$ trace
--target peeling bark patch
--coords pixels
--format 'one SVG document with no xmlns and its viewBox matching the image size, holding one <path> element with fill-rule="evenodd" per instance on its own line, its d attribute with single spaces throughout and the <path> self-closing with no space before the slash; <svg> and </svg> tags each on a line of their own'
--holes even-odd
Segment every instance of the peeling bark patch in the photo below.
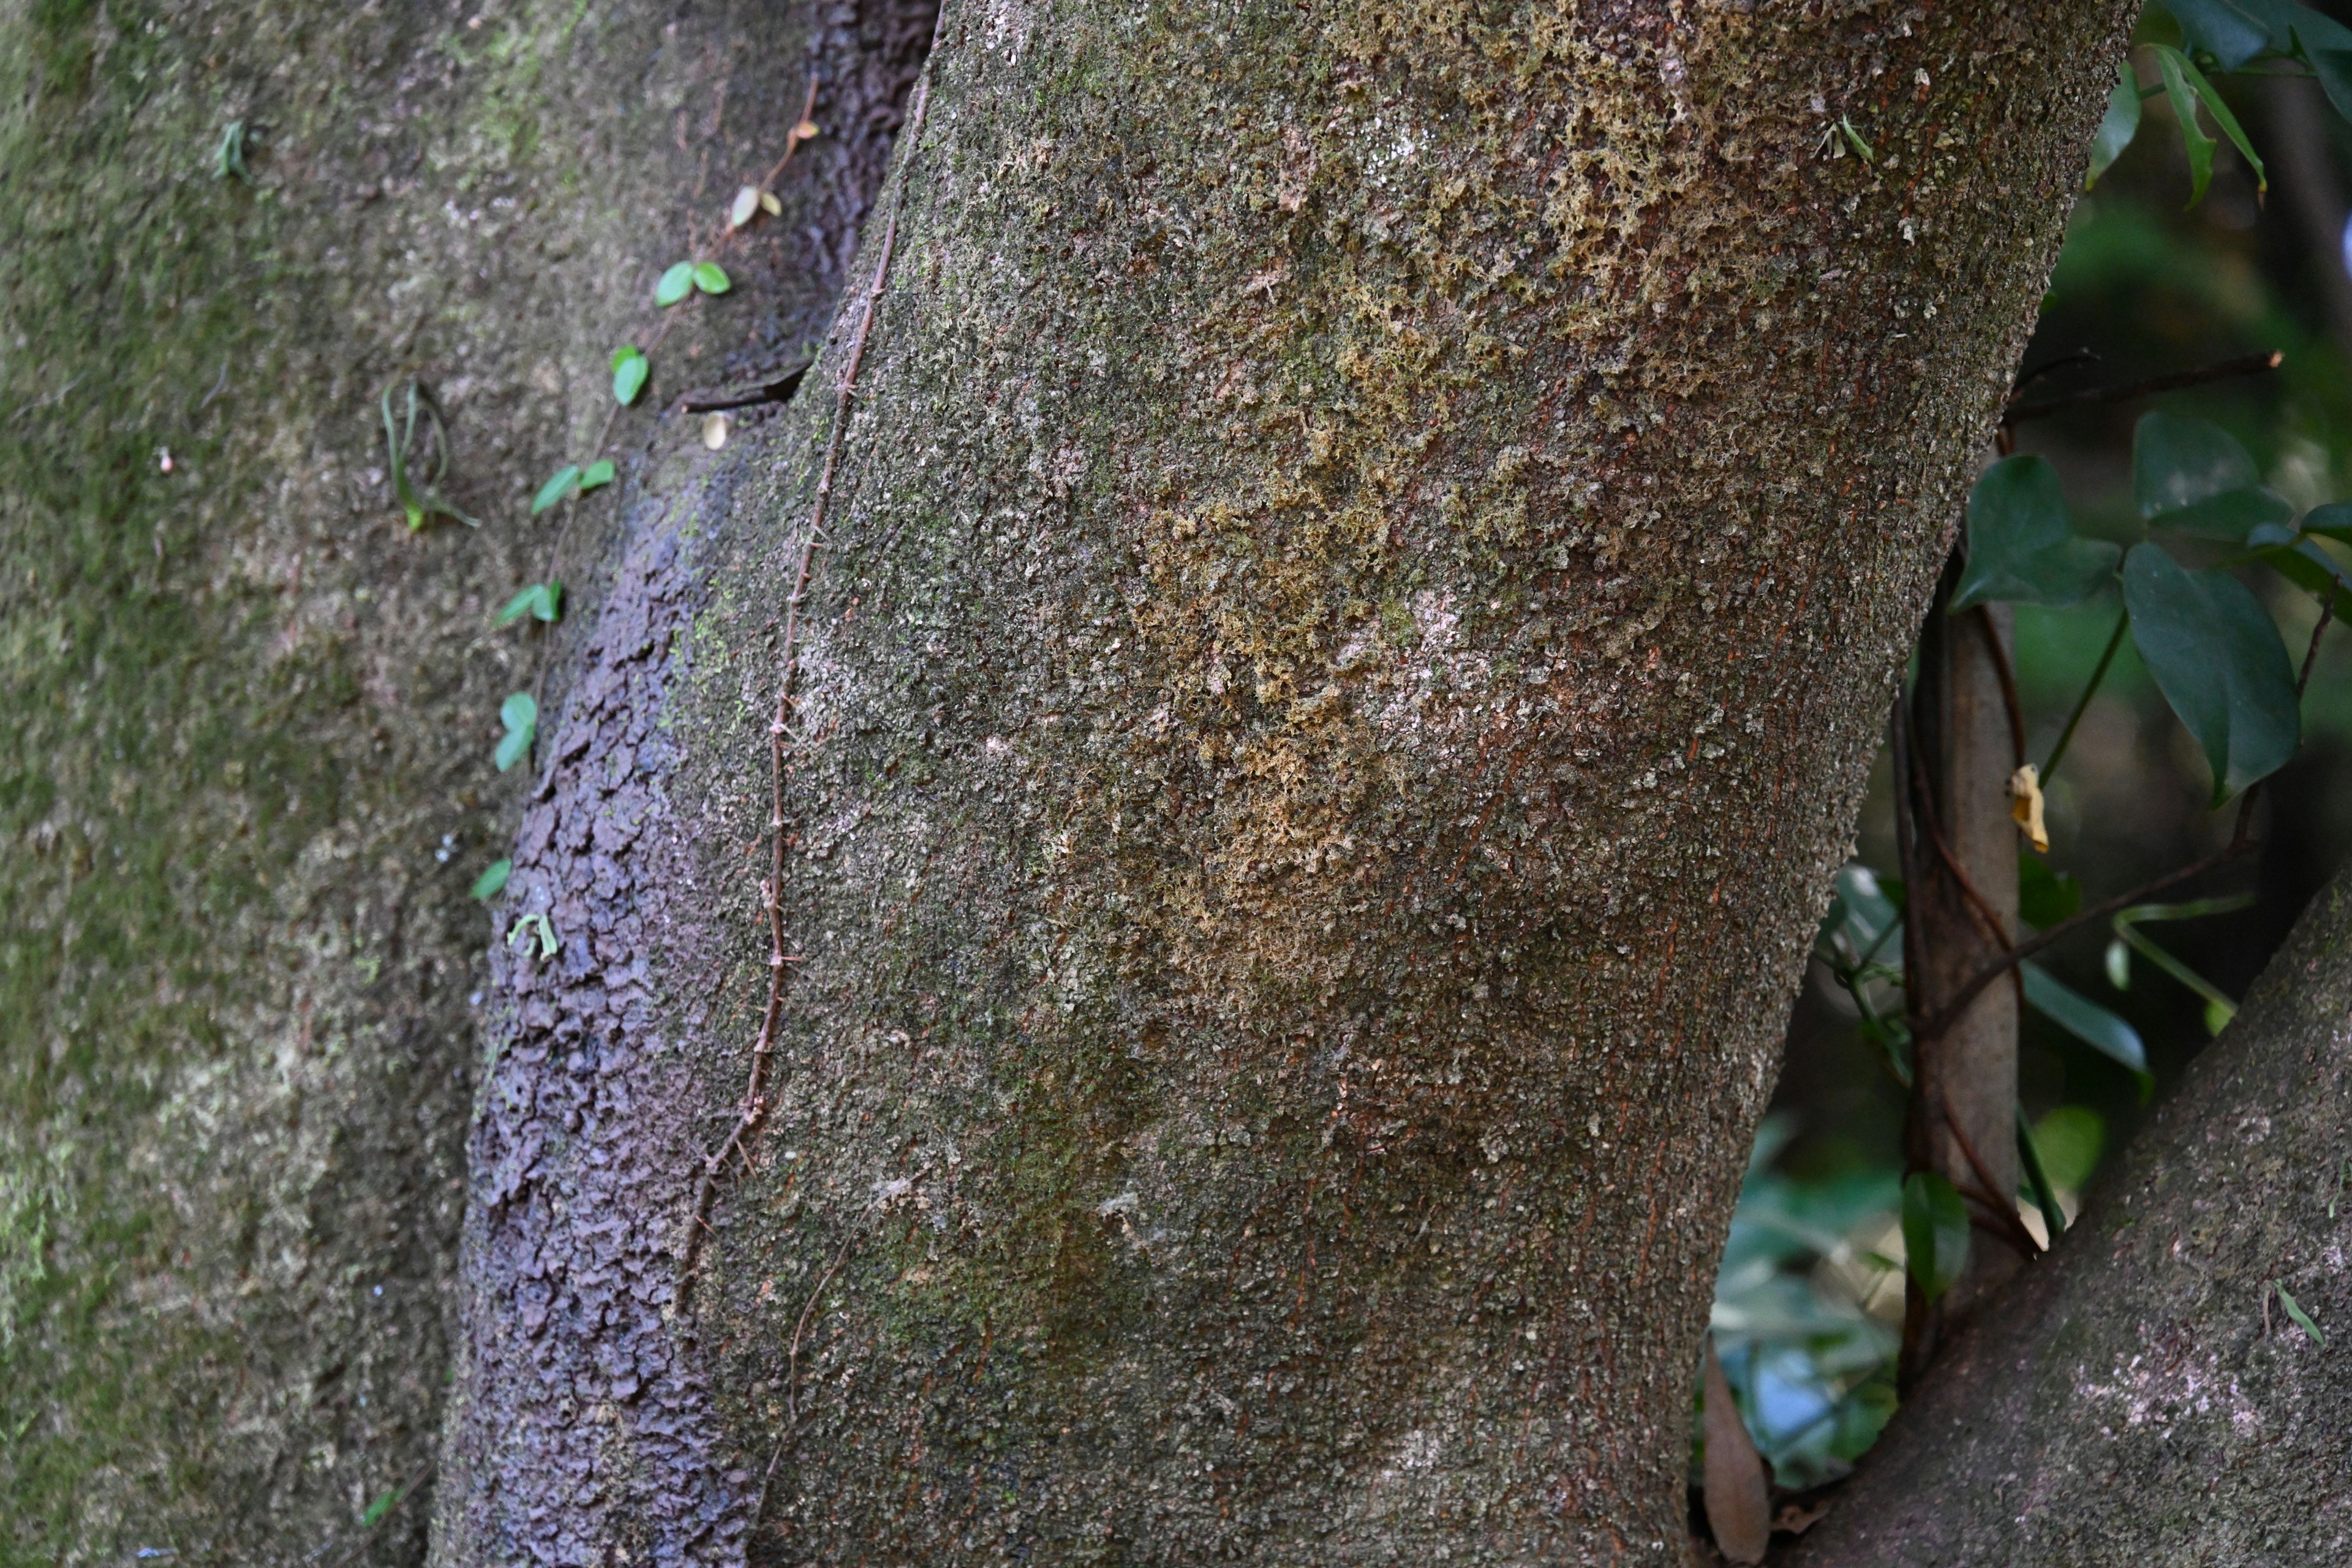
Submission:
<svg viewBox="0 0 2352 1568">
<path fill-rule="evenodd" d="M 560 936 L 560 952 L 546 962 L 502 946 L 494 958 L 489 1038 L 496 1043 L 470 1146 L 471 1188 L 466 1234 L 468 1403 L 452 1416 L 444 1461 L 466 1536 L 504 1562 L 599 1563 L 610 1544 L 626 1542 L 658 1563 L 737 1561 L 746 1524 L 715 1441 L 709 1389 L 690 1332 L 667 1311 L 677 1262 L 672 1244 L 683 1196 L 677 1154 L 699 1136 L 687 1092 L 692 1075 L 646 983 L 646 962 L 685 914 L 669 901 L 687 861 L 663 794 L 677 752 L 657 721 L 671 686 L 688 671 L 674 647 L 698 605 L 693 549 L 703 521 L 656 501 L 642 508 L 555 732 L 549 773 L 522 823 L 503 918 L 544 912 Z M 707 509 L 723 506 L 725 489 L 714 482 L 693 493 Z"/>
</svg>

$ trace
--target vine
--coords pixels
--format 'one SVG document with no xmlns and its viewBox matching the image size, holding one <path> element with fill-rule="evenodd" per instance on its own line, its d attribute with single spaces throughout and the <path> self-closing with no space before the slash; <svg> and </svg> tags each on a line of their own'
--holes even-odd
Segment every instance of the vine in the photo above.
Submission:
<svg viewBox="0 0 2352 1568">
<path fill-rule="evenodd" d="M 769 940 L 770 986 L 745 1089 L 733 1124 L 719 1145 L 702 1158 L 679 1268 L 674 1301 L 681 1311 L 688 1305 L 721 1175 L 739 1152 L 749 1164 L 750 1141 L 764 1121 L 768 1071 L 776 1047 L 790 966 L 798 960 L 787 952 L 781 903 L 787 842 L 783 789 L 787 739 L 794 710 L 800 634 L 806 595 L 824 535 L 849 414 L 871 326 L 888 283 L 905 191 L 907 163 L 919 144 L 926 120 L 931 77 L 928 67 L 917 84 L 903 136 L 907 151 L 874 273 L 865 291 L 842 371 L 835 381 L 834 411 L 811 511 L 803 534 L 785 612 L 775 709 L 768 727 L 771 792 L 769 872 L 760 892 Z"/>
</svg>

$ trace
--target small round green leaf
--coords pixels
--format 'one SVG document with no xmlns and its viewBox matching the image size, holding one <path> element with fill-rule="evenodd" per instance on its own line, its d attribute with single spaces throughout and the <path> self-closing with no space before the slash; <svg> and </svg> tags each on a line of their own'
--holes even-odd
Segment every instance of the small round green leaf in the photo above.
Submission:
<svg viewBox="0 0 2352 1568">
<path fill-rule="evenodd" d="M 613 391 L 617 402 L 624 405 L 631 405 L 642 391 L 649 376 L 649 363 L 644 353 L 634 346 L 625 346 L 614 352 L 613 358 Z"/>
<path fill-rule="evenodd" d="M 507 885 L 513 864 L 509 858 L 500 858 L 487 867 L 472 886 L 472 897 L 485 901 L 497 896 Z"/>
<path fill-rule="evenodd" d="M 679 261 L 667 269 L 657 282 L 654 300 L 658 307 L 667 308 L 681 302 L 691 293 L 695 281 L 695 267 L 690 261 Z"/>
<path fill-rule="evenodd" d="M 616 473 L 613 461 L 601 459 L 584 468 L 580 479 L 580 487 L 583 492 L 599 488 L 613 481 Z"/>
<path fill-rule="evenodd" d="M 694 286 L 706 294 L 718 295 L 727 293 L 731 287 L 731 280 L 724 269 L 715 262 L 704 261 L 693 264 L 692 276 Z"/>
<path fill-rule="evenodd" d="M 2217 805 L 2285 763 L 2299 744 L 2299 699 L 2293 668 L 2270 616 L 2248 588 L 2223 572 L 2184 570 L 2155 543 L 2141 543 L 2127 555 L 2121 576 L 2134 641 L 2160 690 L 2206 753 L 2214 781 L 2212 803 Z"/>
<path fill-rule="evenodd" d="M 1937 1300 L 1958 1279 L 1967 1264 L 1969 1244 L 1969 1223 L 1964 1203 L 1949 1180 L 1937 1173 L 1912 1172 L 1903 1188 L 1901 1227 L 1906 1247 L 1906 1270 L 1930 1302 Z"/>
<path fill-rule="evenodd" d="M 577 465 L 567 465 L 548 479 L 537 492 L 531 504 L 530 512 L 535 516 L 555 506 L 564 500 L 580 481 L 582 471 Z"/>
<path fill-rule="evenodd" d="M 509 695 L 501 705 L 500 717 L 506 731 L 496 748 L 495 760 L 499 772 L 507 772 L 528 756 L 535 738 L 538 712 L 535 700 L 529 693 L 518 692 Z"/>
<path fill-rule="evenodd" d="M 2083 539 L 2074 532 L 2057 472 L 2045 458 L 2027 454 L 2003 459 L 1990 467 L 1971 491 L 1968 515 L 1968 561 L 1950 606 L 1956 612 L 1997 600 L 2052 605 L 2075 605 L 2110 584 L 2122 551 L 2114 543 Z"/>
</svg>

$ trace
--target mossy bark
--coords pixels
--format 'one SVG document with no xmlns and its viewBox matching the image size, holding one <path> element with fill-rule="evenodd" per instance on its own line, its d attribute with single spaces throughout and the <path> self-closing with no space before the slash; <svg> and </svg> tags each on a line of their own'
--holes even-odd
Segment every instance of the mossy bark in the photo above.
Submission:
<svg viewBox="0 0 2352 1568">
<path fill-rule="evenodd" d="M 2097 1187 L 2079 1222 L 1954 1344 L 1793 1560 L 1807 1568 L 1958 1568 L 2024 1563 L 2111 1568 L 2158 1563 L 2203 1568 L 2345 1562 L 2352 1552 L 2352 1381 L 2341 1369 L 2352 1331 L 2352 1279 L 2345 1261 L 2352 1215 L 2345 1133 L 2352 1104 L 2352 883 L 2341 878 L 2316 899 L 2231 1024 Z"/>
<path fill-rule="evenodd" d="M 773 164 L 817 64 L 828 134 L 799 154 L 781 218 L 729 254 L 739 289 L 674 331 L 645 405 L 613 432 L 625 478 L 572 521 L 570 577 L 587 575 L 673 388 L 754 370 L 822 337 L 924 32 L 880 5 L 809 8 L 569 0 L 480 5 L 43 0 L 0 9 L 0 1562 L 276 1563 L 421 1558 L 448 1360 L 446 1325 L 489 924 L 467 888 L 505 847 L 526 779 L 491 767 L 501 698 L 536 680 L 546 635 L 489 625 L 504 597 L 546 571 L 564 513 L 525 521 L 531 489 L 593 441 L 610 406 L 606 354 L 651 326 L 651 278 L 716 226 L 735 184 Z M 449 500 L 483 522 L 409 532 L 389 488 L 377 395 L 415 377 L 437 393 L 450 430 Z M 388 1494 L 400 1501 L 369 1535 L 366 1510 Z M 232 122 L 243 174 L 218 163 Z"/>
<path fill-rule="evenodd" d="M 1713 1270 L 1808 935 L 1847 843 L 1866 758 L 2049 268 L 2130 7 L 1022 5 L 949 10 L 923 137 L 898 151 L 894 254 L 833 468 L 825 459 L 854 313 L 790 409 L 710 458 L 681 443 L 631 529 L 525 820 L 502 920 L 546 915 L 557 954 L 499 953 L 463 1262 L 466 1333 L 438 1500 L 442 1561 L 1657 1563 L 1680 1559 L 1688 1408 Z M 784 1001 L 757 1131 L 698 1218 L 702 1163 L 738 1116 L 767 1003 L 768 726 L 788 657 L 799 680 L 782 778 Z M 796 646 L 780 642 L 819 482 L 834 498 Z"/>
</svg>

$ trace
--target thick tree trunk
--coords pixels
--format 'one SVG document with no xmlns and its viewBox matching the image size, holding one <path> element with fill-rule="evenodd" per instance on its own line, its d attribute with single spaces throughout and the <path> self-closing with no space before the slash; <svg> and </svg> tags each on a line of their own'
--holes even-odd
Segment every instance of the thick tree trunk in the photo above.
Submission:
<svg viewBox="0 0 2352 1568">
<path fill-rule="evenodd" d="M 1841 856 L 1883 707 L 2048 268 L 2127 8 L 1927 12 L 1009 5 L 948 14 L 926 123 L 866 236 L 873 286 L 782 421 L 679 475 L 639 513 L 524 824 L 502 921 L 543 913 L 562 944 L 551 960 L 499 953 L 465 1246 L 465 1343 L 438 1501 L 442 1560 L 1668 1562 L 1682 1555 L 1685 1441 L 1710 1278 L 1808 932 Z"/>
<path fill-rule="evenodd" d="M 2026 1563 L 2105 1568 L 2159 1563 L 2210 1568 L 2343 1562 L 2352 1557 L 2352 1382 L 2339 1370 L 2352 1316 L 2344 1241 L 2352 1223 L 2344 1133 L 2352 1113 L 2352 882 L 2341 878 L 2315 901 L 2230 1026 L 2128 1151 L 2050 1258 L 2025 1270 L 2010 1293 L 1957 1341 L 1796 1558 L 1806 1568 L 1953 1568 Z"/>
<path fill-rule="evenodd" d="M 929 25 L 928 11 L 874 1 L 824 9 L 568 0 L 494 5 L 45 2 L 0 7 L 0 1563 L 121 1562 L 150 1547 L 182 1563 L 335 1563 L 356 1549 L 370 1504 L 400 1496 L 368 1548 L 379 1563 L 421 1558 L 448 1360 L 446 1329 L 488 931 L 467 884 L 506 846 L 527 777 L 490 766 L 501 697 L 533 684 L 541 639 L 489 625 L 504 597 L 544 572 L 563 514 L 521 521 L 532 488 L 590 446 L 611 405 L 606 355 L 649 325 L 651 279 L 783 150 L 813 64 L 825 72 L 824 137 L 800 153 L 782 192 L 788 211 L 729 252 L 739 291 L 672 331 L 648 403 L 821 339 Z M 437 391 L 449 420 L 451 499 L 485 523 L 409 534 L 389 486 L 377 394 L 415 374 Z M 593 558 L 624 480 L 572 524 L 573 562 Z M 616 427 L 614 455 L 641 446 L 655 419 L 641 411 Z M 233 121 L 250 182 L 215 170 Z"/>
</svg>

